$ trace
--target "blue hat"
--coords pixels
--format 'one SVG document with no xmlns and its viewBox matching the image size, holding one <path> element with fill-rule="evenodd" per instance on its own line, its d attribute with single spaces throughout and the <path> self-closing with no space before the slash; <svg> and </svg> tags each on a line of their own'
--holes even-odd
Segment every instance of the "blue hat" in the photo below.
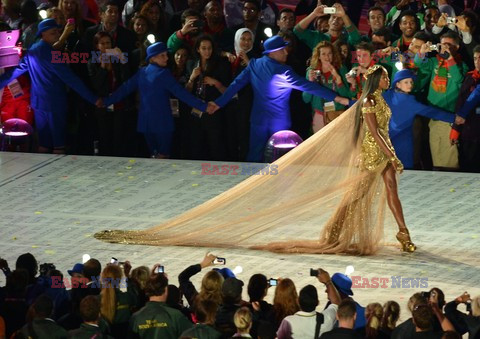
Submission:
<svg viewBox="0 0 480 339">
<path fill-rule="evenodd" d="M 45 19 L 41 21 L 38 25 L 38 28 L 37 37 L 40 37 L 42 33 L 50 29 L 57 28 L 61 28 L 61 26 L 57 24 L 55 20 L 50 18 L 49 19 Z"/>
<path fill-rule="evenodd" d="M 147 55 L 146 57 L 146 61 L 148 62 L 150 58 L 156 55 L 160 54 L 164 52 L 168 52 L 169 50 L 166 44 L 162 42 L 156 42 L 148 47 L 146 51 Z"/>
<path fill-rule="evenodd" d="M 213 270 L 218 272 L 225 278 L 223 279 L 234 278 L 236 277 L 234 273 L 228 268 L 224 268 L 220 269 L 216 268 L 213 268 Z"/>
<path fill-rule="evenodd" d="M 265 55 L 272 52 L 283 49 L 284 48 L 290 43 L 285 41 L 284 40 L 281 36 L 275 35 L 265 41 L 263 45 L 264 49 L 263 55 L 264 54 Z"/>
<path fill-rule="evenodd" d="M 341 273 L 335 273 L 331 278 L 331 280 L 339 292 L 341 292 L 346 295 L 351 296 L 355 293 L 351 290 L 352 284 L 352 280 L 347 276 Z"/>
<path fill-rule="evenodd" d="M 416 79 L 416 76 L 414 72 L 408 69 L 402 69 L 395 74 L 392 82 L 391 87 L 392 88 L 394 89 L 396 87 L 396 83 L 402 80 L 406 79 L 411 78 L 414 80 Z"/>
<path fill-rule="evenodd" d="M 80 263 L 76 263 L 72 269 L 73 270 L 67 270 L 68 273 L 71 277 L 73 273 L 76 273 L 83 274 L 83 271 L 84 265 Z"/>
</svg>

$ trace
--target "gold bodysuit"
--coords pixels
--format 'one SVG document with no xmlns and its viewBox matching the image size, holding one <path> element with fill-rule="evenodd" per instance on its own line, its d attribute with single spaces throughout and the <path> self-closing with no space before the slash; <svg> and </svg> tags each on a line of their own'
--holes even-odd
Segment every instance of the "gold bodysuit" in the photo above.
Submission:
<svg viewBox="0 0 480 339">
<path fill-rule="evenodd" d="M 361 147 L 360 164 L 361 168 L 370 171 L 375 171 L 386 166 L 390 159 L 380 147 L 372 135 L 366 123 L 363 124 L 364 138 Z M 398 165 L 402 165 L 396 156 L 395 152 L 389 137 L 389 123 L 391 115 L 391 110 L 383 98 L 381 90 L 378 90 L 373 93 L 373 97 L 375 104 L 371 107 L 362 107 L 362 114 L 375 114 L 377 122 L 377 128 L 378 132 L 385 142 L 387 146 L 393 154 Z"/>
</svg>

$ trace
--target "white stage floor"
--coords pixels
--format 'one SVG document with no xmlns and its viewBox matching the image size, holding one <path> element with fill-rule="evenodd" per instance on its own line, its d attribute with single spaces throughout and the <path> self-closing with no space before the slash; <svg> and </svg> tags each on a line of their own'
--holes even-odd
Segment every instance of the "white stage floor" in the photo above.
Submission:
<svg viewBox="0 0 480 339">
<path fill-rule="evenodd" d="M 107 229 L 144 229 L 157 224 L 213 197 L 246 178 L 242 175 L 212 176 L 201 175 L 201 162 L 191 161 L 43 155 L 38 154 L 0 153 L 0 194 L 2 205 L 0 223 L 0 256 L 8 260 L 10 267 L 14 267 L 16 258 L 22 253 L 32 252 L 40 263 L 53 262 L 64 274 L 87 253 L 105 263 L 113 256 L 121 261 L 130 260 L 133 266 L 163 264 L 172 282 L 177 284 L 177 275 L 188 265 L 200 262 L 206 252 L 206 248 L 176 247 L 157 247 L 103 243 L 92 237 L 95 232 Z M 354 288 L 355 299 L 363 304 L 376 301 L 397 300 L 402 307 L 402 318 L 409 318 L 405 305 L 410 295 L 417 291 L 438 287 L 445 291 L 447 302 L 467 290 L 473 295 L 480 295 L 480 174 L 406 171 L 400 178 L 400 194 L 407 222 L 418 249 L 414 254 L 401 253 L 394 237 L 395 225 L 386 225 L 388 245 L 378 255 L 366 257 L 323 255 L 289 255 L 238 249 L 212 249 L 213 253 L 226 258 L 228 267 L 243 266 L 243 272 L 238 277 L 246 282 L 252 274 L 261 272 L 270 277 L 290 277 L 295 281 L 298 290 L 311 282 L 319 288 L 321 306 L 326 302 L 323 289 L 316 279 L 309 277 L 309 269 L 321 267 L 332 273 L 344 272 L 347 265 L 354 265 L 354 275 L 364 278 L 388 278 L 387 288 Z M 299 238 L 319 235 L 319 225 L 311 225 L 306 229 L 293 229 Z M 411 288 L 408 278 L 421 279 L 429 285 L 422 288 Z M 402 287 L 392 286 L 392 276 L 405 278 Z M 199 286 L 202 273 L 193 280 Z M 3 287 L 5 280 L 2 274 L 0 283 Z M 271 289 L 269 299 L 274 295 Z M 278 235 L 268 234 L 274 238 Z"/>
</svg>

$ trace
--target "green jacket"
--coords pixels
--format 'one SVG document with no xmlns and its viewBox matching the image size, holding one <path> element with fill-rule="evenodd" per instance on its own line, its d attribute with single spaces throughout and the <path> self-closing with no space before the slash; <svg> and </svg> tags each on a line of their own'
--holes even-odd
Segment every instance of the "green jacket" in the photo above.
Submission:
<svg viewBox="0 0 480 339">
<path fill-rule="evenodd" d="M 107 335 L 102 332 L 102 328 L 87 324 L 83 323 L 82 323 L 80 327 L 80 328 L 73 330 L 69 331 L 69 339 L 89 339 L 93 338 L 104 339 L 112 339 L 114 338 L 108 335 Z"/>
<path fill-rule="evenodd" d="M 156 302 L 150 301 L 141 309 L 132 315 L 129 327 L 131 332 L 130 335 L 131 338 L 151 338 L 174 339 L 178 339 L 183 332 L 194 325 L 179 311 L 169 307 L 163 302 Z"/>
<path fill-rule="evenodd" d="M 35 337 L 38 339 L 60 339 L 67 338 L 68 334 L 66 330 L 60 326 L 56 324 L 53 320 L 49 319 L 34 319 L 30 327 L 27 323 L 20 331 L 21 335 L 22 335 L 26 338 L 31 337 Z"/>
<path fill-rule="evenodd" d="M 187 330 L 182 333 L 182 337 L 188 337 L 202 339 L 218 339 L 221 337 L 221 333 L 218 331 L 213 327 L 209 325 L 201 324 L 196 324 L 195 326 Z"/>
<path fill-rule="evenodd" d="M 345 75 L 348 71 L 345 66 L 342 65 L 339 71 L 339 73 L 342 78 L 342 86 L 338 87 L 334 83 L 332 75 L 327 79 L 327 83 L 322 85 L 336 92 L 341 96 L 346 97 L 350 97 L 349 84 L 346 82 Z M 317 110 L 324 111 L 324 105 L 326 100 L 320 97 L 310 94 L 306 92 L 302 92 L 302 96 L 305 103 L 311 103 L 312 108 Z M 335 110 L 345 110 L 345 106 L 335 102 Z M 308 66 L 306 78 L 308 79 L 308 73 L 312 68 Z"/>
<path fill-rule="evenodd" d="M 422 67 L 418 67 L 412 63 L 402 62 L 403 69 L 411 69 L 416 75 L 416 79 L 414 83 L 414 87 L 411 94 L 415 94 L 423 92 L 427 86 L 430 79 L 430 73 Z M 392 58 L 390 55 L 380 58 L 382 64 L 387 70 L 389 73 L 391 83 L 395 75 L 399 70 L 396 66 L 396 63 L 400 61 L 400 58 Z M 414 58 L 413 54 L 408 54 L 408 51 L 403 53 L 409 58 Z"/>
<path fill-rule="evenodd" d="M 414 64 L 425 72 L 430 75 L 429 82 L 429 86 L 427 100 L 429 104 L 434 106 L 451 112 L 455 111 L 456 102 L 465 76 L 468 71 L 468 66 L 464 63 L 457 64 L 455 59 L 448 61 L 446 66 L 440 67 L 439 61 L 441 57 L 422 58 L 417 54 L 414 59 Z M 438 75 L 443 73 L 447 76 L 446 89 L 439 90 L 438 81 Z"/>
<path fill-rule="evenodd" d="M 322 41 L 331 41 L 331 35 L 324 33 L 314 30 L 307 29 L 305 30 L 301 29 L 299 25 L 296 25 L 293 30 L 294 34 L 311 49 L 315 48 L 316 45 Z M 346 41 L 349 45 L 354 46 L 361 42 L 361 36 L 357 28 L 353 25 L 345 28 L 347 32 L 342 34 L 339 39 Z"/>
</svg>

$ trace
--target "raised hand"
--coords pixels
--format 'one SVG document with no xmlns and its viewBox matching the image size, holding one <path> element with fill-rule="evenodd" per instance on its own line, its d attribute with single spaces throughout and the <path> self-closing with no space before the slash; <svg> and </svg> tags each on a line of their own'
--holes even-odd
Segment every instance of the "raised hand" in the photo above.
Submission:
<svg viewBox="0 0 480 339">
<path fill-rule="evenodd" d="M 324 12 L 324 8 L 328 6 L 322 5 L 318 6 L 317 6 L 312 13 L 316 15 L 318 17 L 327 15 Z"/>
<path fill-rule="evenodd" d="M 204 268 L 212 265 L 214 260 L 218 257 L 212 254 L 208 253 L 207 253 L 204 258 L 200 264 L 202 269 Z"/>
</svg>

